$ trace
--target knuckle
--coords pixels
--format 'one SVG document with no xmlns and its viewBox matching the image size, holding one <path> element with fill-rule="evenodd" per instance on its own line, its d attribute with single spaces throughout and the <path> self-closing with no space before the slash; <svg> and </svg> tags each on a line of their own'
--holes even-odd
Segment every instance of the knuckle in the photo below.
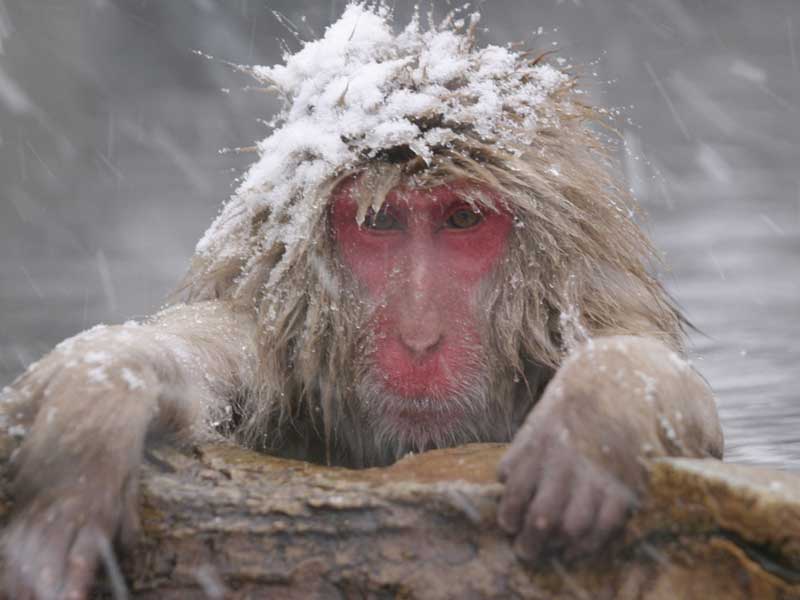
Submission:
<svg viewBox="0 0 800 600">
<path fill-rule="evenodd" d="M 533 534 L 538 535 L 542 533 L 548 532 L 554 528 L 555 523 L 557 516 L 553 514 L 544 507 L 533 501 L 529 506 L 525 518 L 524 529 L 529 534 Z"/>
</svg>

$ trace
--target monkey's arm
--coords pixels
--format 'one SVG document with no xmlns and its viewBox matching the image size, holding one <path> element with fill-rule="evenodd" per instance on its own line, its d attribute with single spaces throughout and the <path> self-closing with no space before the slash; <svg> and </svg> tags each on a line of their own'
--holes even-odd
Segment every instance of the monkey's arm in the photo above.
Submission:
<svg viewBox="0 0 800 600">
<path fill-rule="evenodd" d="M 96 563 L 110 549 L 110 540 L 118 533 L 128 540 L 137 527 L 137 473 L 147 437 L 164 436 L 180 439 L 203 437 L 213 431 L 212 422 L 224 418 L 232 394 L 246 386 L 255 370 L 254 317 L 219 302 L 171 307 L 147 323 L 95 328 L 64 342 L 33 366 L 2 394 L 2 416 L 8 431 L 25 437 L 11 462 L 15 513 L 2 538 L 6 567 L 4 583 L 6 593 L 12 598 L 82 598 L 93 579 Z"/>
<path fill-rule="evenodd" d="M 500 466 L 500 476 L 507 484 L 498 515 L 500 526 L 517 537 L 516 549 L 523 558 L 536 559 L 543 549 L 566 549 L 568 554 L 588 553 L 600 547 L 625 521 L 646 482 L 646 459 L 661 456 L 722 457 L 723 439 L 712 393 L 702 378 L 688 364 L 660 341 L 643 337 L 617 336 L 596 339 L 575 350 L 559 369 L 517 435 Z"/>
</svg>

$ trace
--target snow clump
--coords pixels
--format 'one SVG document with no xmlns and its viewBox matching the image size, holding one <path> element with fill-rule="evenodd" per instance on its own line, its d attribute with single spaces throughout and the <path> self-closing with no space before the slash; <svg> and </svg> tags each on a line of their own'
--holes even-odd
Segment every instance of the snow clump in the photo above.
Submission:
<svg viewBox="0 0 800 600">
<path fill-rule="evenodd" d="M 271 123 L 272 133 L 257 144 L 259 158 L 250 168 L 238 189 L 197 246 L 198 255 L 218 259 L 235 254 L 245 257 L 250 229 L 243 224 L 268 207 L 270 217 L 260 233 L 264 249 L 278 243 L 290 250 L 293 244 L 308 238 L 313 221 L 323 208 L 317 198 L 323 185 L 385 151 L 403 147 L 430 163 L 437 151 L 451 146 L 467 136 L 516 152 L 532 141 L 538 127 L 555 118 L 547 100 L 570 85 L 570 76 L 527 53 L 495 45 L 477 47 L 475 35 L 479 18 L 478 12 L 461 19 L 454 13 L 438 25 L 424 30 L 417 15 L 400 33 L 394 33 L 392 11 L 383 6 L 371 7 L 359 2 L 349 4 L 339 20 L 327 28 L 322 38 L 304 44 L 298 52 L 284 55 L 284 64 L 243 68 L 283 98 L 284 108 Z"/>
</svg>

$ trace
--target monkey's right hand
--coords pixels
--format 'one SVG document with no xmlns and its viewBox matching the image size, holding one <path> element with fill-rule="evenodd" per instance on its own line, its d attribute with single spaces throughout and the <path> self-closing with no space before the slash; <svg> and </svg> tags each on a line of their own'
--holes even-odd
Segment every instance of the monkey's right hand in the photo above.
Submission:
<svg viewBox="0 0 800 600">
<path fill-rule="evenodd" d="M 8 434 L 25 437 L 10 462 L 15 510 L 1 537 L 4 570 L 1 588 L 9 600 L 82 599 L 88 594 L 101 560 L 119 586 L 122 582 L 116 571 L 111 542 L 118 535 L 123 542 L 131 541 L 139 527 L 136 507 L 137 473 L 148 423 L 158 406 L 156 375 L 131 361 L 123 362 L 105 353 L 84 353 L 79 360 L 65 356 L 64 352 L 55 351 L 33 366 L 1 396 L 2 422 Z"/>
</svg>

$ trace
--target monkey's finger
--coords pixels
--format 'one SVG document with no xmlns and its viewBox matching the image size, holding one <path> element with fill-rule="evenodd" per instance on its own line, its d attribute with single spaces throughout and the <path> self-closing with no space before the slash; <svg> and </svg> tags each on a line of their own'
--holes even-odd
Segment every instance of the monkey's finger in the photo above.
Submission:
<svg viewBox="0 0 800 600">
<path fill-rule="evenodd" d="M 590 478 L 578 477 L 578 482 L 565 510 L 561 523 L 561 533 L 567 548 L 564 555 L 567 560 L 572 560 L 578 556 L 577 549 L 586 535 L 590 532 L 603 497 L 602 493 Z"/>
<path fill-rule="evenodd" d="M 520 461 L 541 455 L 541 448 L 548 446 L 546 436 L 535 430 L 536 429 L 530 421 L 527 421 L 518 432 L 513 442 L 501 459 L 498 465 L 497 471 L 498 477 L 501 482 L 505 482 L 514 470 Z"/>
<path fill-rule="evenodd" d="M 9 600 L 15 599 L 24 600 L 35 600 L 34 591 L 36 588 L 36 583 L 30 571 L 30 567 L 19 562 L 15 558 L 12 552 L 4 551 L 5 565 L 2 580 L 2 598 Z"/>
<path fill-rule="evenodd" d="M 505 480 L 505 489 L 499 505 L 497 517 L 498 523 L 502 530 L 509 534 L 514 534 L 519 531 L 527 508 L 537 488 L 541 475 L 542 457 L 537 453 L 528 456 L 523 460 L 519 460 L 512 465 Z"/>
<path fill-rule="evenodd" d="M 592 530 L 581 545 L 581 551 L 587 554 L 594 553 L 606 544 L 612 536 L 621 530 L 626 521 L 632 506 L 630 496 L 626 494 L 612 491 L 605 494 Z"/>
<path fill-rule="evenodd" d="M 548 544 L 552 532 L 557 530 L 563 514 L 572 477 L 572 471 L 566 463 L 566 458 L 560 455 L 554 460 L 549 462 L 544 472 L 543 482 L 526 512 L 522 528 L 515 541 L 515 551 L 521 559 L 532 562 L 537 560 L 544 546 Z"/>
<path fill-rule="evenodd" d="M 87 597 L 88 591 L 94 579 L 99 557 L 98 537 L 99 533 L 95 527 L 87 526 L 80 530 L 70 550 L 66 565 L 66 575 L 61 597 L 65 600 L 83 600 Z"/>
<path fill-rule="evenodd" d="M 5 568 L 3 576 L 3 586 L 9 598 L 18 599 L 55 597 L 63 576 L 63 558 L 71 536 L 70 528 L 61 526 L 63 519 L 58 512 L 34 499 L 23 513 L 14 518 L 3 533 L 2 546 L 5 562 Z"/>
</svg>

